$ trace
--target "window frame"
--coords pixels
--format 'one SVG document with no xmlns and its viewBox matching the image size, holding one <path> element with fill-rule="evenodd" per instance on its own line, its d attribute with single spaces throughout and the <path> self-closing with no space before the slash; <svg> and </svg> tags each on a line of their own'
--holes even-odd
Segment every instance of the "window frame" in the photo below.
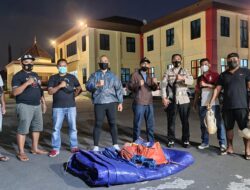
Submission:
<svg viewBox="0 0 250 190">
<path fill-rule="evenodd" d="M 110 35 L 108 34 L 100 34 L 99 38 L 100 36 L 100 48 L 99 46 L 100 50 L 102 50 L 109 51 L 110 49 Z"/>
<path fill-rule="evenodd" d="M 200 18 L 195 20 L 194 20 L 190 22 L 190 26 L 191 40 L 193 40 L 201 37 L 201 20 Z"/>
<path fill-rule="evenodd" d="M 153 51 L 154 49 L 154 35 L 149 35 L 151 36 L 147 36 L 147 51 Z"/>
</svg>

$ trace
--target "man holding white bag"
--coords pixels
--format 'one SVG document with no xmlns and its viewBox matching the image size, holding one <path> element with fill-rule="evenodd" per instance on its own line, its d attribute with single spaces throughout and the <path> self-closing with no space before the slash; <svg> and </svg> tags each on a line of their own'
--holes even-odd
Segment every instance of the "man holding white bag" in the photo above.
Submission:
<svg viewBox="0 0 250 190">
<path fill-rule="evenodd" d="M 195 91 L 194 108 L 196 109 L 198 105 L 199 107 L 200 124 L 201 130 L 201 138 L 202 142 L 201 143 L 198 147 L 198 149 L 205 149 L 209 147 L 209 134 L 206 127 L 204 120 L 208 111 L 207 106 L 211 98 L 216 84 L 219 76 L 219 74 L 210 70 L 211 66 L 209 59 L 205 58 L 200 60 L 200 66 L 202 73 L 202 75 L 198 77 L 196 86 Z M 226 140 L 224 124 L 223 123 L 220 112 L 220 107 L 218 98 L 216 98 L 211 107 L 211 108 L 214 113 L 215 119 L 216 119 L 217 133 L 217 137 L 219 142 L 220 150 L 222 154 L 226 151 Z"/>
</svg>

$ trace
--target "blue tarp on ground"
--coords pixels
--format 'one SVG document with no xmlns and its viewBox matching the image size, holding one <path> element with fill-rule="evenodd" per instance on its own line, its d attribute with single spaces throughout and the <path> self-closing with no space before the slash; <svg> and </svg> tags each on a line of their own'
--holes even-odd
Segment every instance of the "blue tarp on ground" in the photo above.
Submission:
<svg viewBox="0 0 250 190">
<path fill-rule="evenodd" d="M 116 158 L 116 153 L 113 154 L 110 149 L 106 149 L 100 152 L 87 151 L 83 150 L 73 155 L 68 164 L 68 171 L 74 175 L 84 180 L 88 185 L 93 186 L 108 186 L 112 185 L 133 183 L 163 178 L 176 173 L 182 170 L 191 165 L 194 161 L 194 159 L 190 153 L 183 151 L 176 150 L 163 148 L 163 150 L 167 160 L 170 160 L 170 163 L 158 166 L 154 169 L 150 169 L 146 167 L 136 165 L 133 163 L 123 159 L 118 156 Z"/>
</svg>

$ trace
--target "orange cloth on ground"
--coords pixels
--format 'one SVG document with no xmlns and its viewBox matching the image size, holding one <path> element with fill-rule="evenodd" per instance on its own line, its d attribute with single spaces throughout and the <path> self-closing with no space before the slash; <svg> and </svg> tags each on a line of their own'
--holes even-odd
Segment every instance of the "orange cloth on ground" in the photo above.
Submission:
<svg viewBox="0 0 250 190">
<path fill-rule="evenodd" d="M 167 164 L 168 162 L 168 161 L 165 157 L 164 153 L 159 142 L 155 142 L 153 146 L 151 147 L 147 147 L 142 145 L 131 143 L 133 144 L 126 143 L 122 149 L 121 148 L 120 154 L 123 158 L 129 160 L 135 155 L 139 155 L 144 156 L 144 157 L 153 159 L 156 161 L 157 165 L 163 164 Z"/>
</svg>

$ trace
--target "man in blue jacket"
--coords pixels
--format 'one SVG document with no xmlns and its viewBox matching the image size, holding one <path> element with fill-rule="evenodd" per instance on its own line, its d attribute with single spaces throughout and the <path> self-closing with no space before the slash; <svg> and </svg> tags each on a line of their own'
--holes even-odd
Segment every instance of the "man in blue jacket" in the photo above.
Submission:
<svg viewBox="0 0 250 190">
<path fill-rule="evenodd" d="M 123 97 L 122 86 L 121 82 L 114 73 L 109 70 L 109 62 L 108 57 L 104 55 L 100 57 L 100 61 L 99 65 L 100 69 L 91 75 L 86 84 L 86 89 L 92 93 L 92 100 L 94 105 L 95 119 L 95 126 L 93 132 L 94 146 L 93 151 L 99 151 L 99 141 L 101 129 L 106 114 L 108 121 L 109 125 L 111 129 L 111 133 L 113 145 L 116 150 L 120 149 L 117 143 L 117 135 L 116 116 L 117 110 L 121 112 L 123 109 L 122 102 L 123 104 Z"/>
</svg>

